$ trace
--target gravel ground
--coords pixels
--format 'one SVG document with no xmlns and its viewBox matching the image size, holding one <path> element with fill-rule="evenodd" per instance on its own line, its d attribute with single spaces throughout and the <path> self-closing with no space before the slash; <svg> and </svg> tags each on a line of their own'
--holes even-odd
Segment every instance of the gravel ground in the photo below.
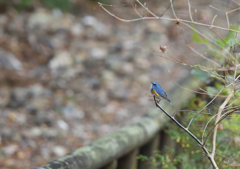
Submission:
<svg viewBox="0 0 240 169">
<path fill-rule="evenodd" d="M 117 129 L 136 120 L 155 105 L 146 94 L 150 94 L 150 81 L 158 81 L 167 92 L 176 86 L 174 80 L 178 81 L 189 75 L 189 70 L 165 58 L 174 57 L 186 62 L 194 64 L 195 58 L 190 59 L 184 54 L 189 52 L 185 47 L 186 45 L 174 22 L 152 20 L 129 23 L 120 22 L 108 15 L 95 4 L 89 4 L 81 7 L 85 10 L 75 14 L 65 13 L 58 9 L 48 9 L 39 7 L 27 12 L 21 12 L 10 9 L 0 15 L 0 102 L 0 169 L 11 168 L 17 169 L 30 168 L 40 166 L 79 147 L 87 144 L 100 137 L 113 132 Z M 131 13 L 124 14 L 124 10 L 131 11 L 129 7 L 116 7 L 116 11 L 124 16 L 131 17 Z M 167 47 L 165 54 L 159 49 L 160 45 Z M 207 15 L 199 12 L 198 16 L 206 19 Z M 177 98 L 169 96 L 173 104 Z M 178 10 L 187 8 L 179 5 Z M 162 59 L 159 55 L 166 57 Z"/>
</svg>

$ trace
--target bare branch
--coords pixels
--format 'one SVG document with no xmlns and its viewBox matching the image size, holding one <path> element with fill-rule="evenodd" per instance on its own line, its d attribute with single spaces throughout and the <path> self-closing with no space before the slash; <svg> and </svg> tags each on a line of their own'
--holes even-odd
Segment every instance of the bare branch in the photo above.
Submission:
<svg viewBox="0 0 240 169">
<path fill-rule="evenodd" d="M 240 7 L 238 8 L 237 8 L 227 12 L 228 13 L 230 13 L 236 11 L 240 9 Z"/>
<path fill-rule="evenodd" d="M 219 108 L 218 111 L 216 119 L 213 133 L 212 146 L 212 152 L 211 154 L 214 159 L 215 154 L 216 144 L 216 137 L 217 133 L 218 121 L 220 120 L 221 114 L 226 105 L 229 101 L 234 93 L 234 88 L 233 88 L 228 96 Z"/>
<path fill-rule="evenodd" d="M 191 10 L 191 5 L 189 0 L 188 0 L 189 12 L 190 18 L 193 23 L 194 21 L 192 17 Z"/>
<path fill-rule="evenodd" d="M 232 31 L 238 33 L 240 33 L 240 31 L 235 30 L 231 29 L 218 26 L 209 24 L 206 24 L 198 22 L 188 20 L 180 19 L 177 18 L 177 19 L 163 17 L 159 17 L 155 15 L 152 15 L 156 17 L 146 17 L 131 19 L 124 19 L 117 16 L 113 14 L 103 6 L 107 6 L 106 5 L 99 2 L 98 1 L 99 7 L 100 7 L 110 15 L 119 20 L 125 22 L 133 22 L 141 20 L 159 20 L 157 19 L 172 21 L 176 22 L 177 21 L 181 23 L 188 23 L 202 26 L 212 28 L 214 28 L 227 31 Z M 152 12 L 147 8 L 145 6 L 144 9 L 145 9 L 150 13 Z M 173 0 L 169 0 L 171 1 Z"/>
<path fill-rule="evenodd" d="M 219 11 L 221 11 L 221 10 L 211 5 L 210 6 L 210 7 Z"/>
<path fill-rule="evenodd" d="M 226 11 L 226 17 L 227 23 L 227 27 L 230 28 L 229 19 L 228 17 L 228 13 Z"/>
<path fill-rule="evenodd" d="M 203 143 L 203 139 L 205 131 L 207 127 L 210 122 L 217 114 L 213 116 L 212 116 L 207 123 L 204 128 L 202 135 L 202 141 Z"/>
<path fill-rule="evenodd" d="M 177 16 L 176 15 L 173 5 L 173 1 L 171 0 L 170 0 L 171 8 L 174 16 L 177 20 L 178 21 L 179 20 Z"/>
<path fill-rule="evenodd" d="M 135 7 L 132 3 L 132 5 L 135 11 L 140 18 L 142 18 L 141 14 L 137 11 L 136 6 Z"/>
<path fill-rule="evenodd" d="M 212 27 L 213 25 L 213 24 L 217 16 L 218 15 L 215 15 L 211 23 Z M 212 28 L 211 26 L 210 28 Z"/>
<path fill-rule="evenodd" d="M 235 69 L 239 69 L 240 68 L 240 64 L 237 64 L 236 67 L 229 67 L 215 68 L 208 68 L 205 70 L 212 71 L 235 71 Z"/>
</svg>

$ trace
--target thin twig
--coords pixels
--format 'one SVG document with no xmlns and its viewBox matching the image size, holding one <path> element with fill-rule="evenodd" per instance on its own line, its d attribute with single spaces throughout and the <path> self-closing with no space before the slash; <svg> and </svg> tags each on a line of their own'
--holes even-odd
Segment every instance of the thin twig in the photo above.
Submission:
<svg viewBox="0 0 240 169">
<path fill-rule="evenodd" d="M 220 38 L 221 38 L 222 41 L 226 43 L 225 44 L 229 45 L 224 38 L 220 35 L 214 30 L 212 29 L 213 32 Z"/>
<path fill-rule="evenodd" d="M 221 10 L 211 5 L 210 6 L 210 7 L 219 11 L 221 11 Z"/>
<path fill-rule="evenodd" d="M 238 34 L 236 33 L 234 42 L 235 46 L 234 44 L 234 50 L 232 51 L 235 51 L 236 42 Z M 239 28 L 240 21 L 238 21 L 237 31 Z"/>
<path fill-rule="evenodd" d="M 227 23 L 227 27 L 230 28 L 229 20 L 228 16 L 228 12 L 226 12 L 226 17 Z"/>
<path fill-rule="evenodd" d="M 222 91 L 225 87 L 223 87 L 211 101 L 207 104 L 197 113 L 192 117 L 187 127 L 187 130 L 189 128 L 191 123 L 195 117 L 199 114 L 209 105 L 213 102 Z"/>
<path fill-rule="evenodd" d="M 212 146 L 212 152 L 211 154 L 214 159 L 216 147 L 216 137 L 217 133 L 218 121 L 220 120 L 221 114 L 226 105 L 229 101 L 234 93 L 234 88 L 233 88 L 228 96 L 219 108 L 218 111 L 216 119 L 213 133 Z"/>
<path fill-rule="evenodd" d="M 211 23 L 212 26 L 214 22 L 217 16 L 218 15 L 215 15 Z M 211 26 L 211 28 L 212 28 L 212 27 Z"/>
<path fill-rule="evenodd" d="M 233 57 L 231 53 L 229 53 L 229 51 L 220 45 L 215 42 L 215 41 L 208 37 L 203 34 L 188 24 L 184 22 L 181 23 L 183 24 L 191 29 L 200 35 L 214 44 L 224 50 L 225 53 L 226 51 L 227 55 L 228 53 L 230 57 L 231 56 L 235 61 L 237 61 L 235 57 Z"/>
<path fill-rule="evenodd" d="M 194 93 L 207 95 L 209 96 L 213 96 L 213 97 L 217 95 L 214 94 L 210 94 L 206 92 L 208 91 L 205 91 L 202 89 L 204 92 L 200 92 L 186 88 L 177 83 L 173 78 L 175 84 L 181 88 L 185 90 L 187 90 Z M 224 97 L 226 97 L 224 95 L 220 95 L 220 94 L 217 96 Z M 200 87 L 199 89 L 201 89 Z"/>
<path fill-rule="evenodd" d="M 207 127 L 210 122 L 217 114 L 213 116 L 212 116 L 207 123 L 204 128 L 202 135 L 202 141 L 203 143 L 203 139 L 205 131 Z"/>
<path fill-rule="evenodd" d="M 141 14 L 139 13 L 133 3 L 132 4 L 133 8 L 139 17 L 142 18 Z"/>
<path fill-rule="evenodd" d="M 171 2 L 169 5 L 163 12 L 160 16 L 161 17 L 164 15 L 167 10 L 171 7 Z"/>
<path fill-rule="evenodd" d="M 208 68 L 205 70 L 214 71 L 233 71 L 236 69 L 234 68 L 239 69 L 240 68 L 240 64 L 237 64 L 236 67 L 228 67 L 214 68 Z"/>
<path fill-rule="evenodd" d="M 173 1 L 171 0 L 170 0 L 172 11 L 174 16 L 177 20 L 178 21 L 179 20 L 175 12 L 173 5 Z"/>
<path fill-rule="evenodd" d="M 192 17 L 191 10 L 191 5 L 189 0 L 188 0 L 189 12 L 190 18 L 193 23 L 194 21 Z"/>
<path fill-rule="evenodd" d="M 156 18 L 160 18 L 157 16 L 152 12 L 144 5 L 138 0 L 136 0 L 143 8 L 153 16 Z"/>
<path fill-rule="evenodd" d="M 202 58 L 207 60 L 213 63 L 219 67 L 220 67 L 222 66 L 213 60 L 208 58 L 197 51 L 188 44 L 187 45 L 188 47 L 199 56 L 202 57 Z"/>
<path fill-rule="evenodd" d="M 216 124 L 211 128 L 206 137 L 203 143 L 204 147 L 205 146 L 208 138 L 213 130 L 214 129 L 215 129 L 218 124 L 228 116 L 226 115 L 228 115 L 236 111 L 237 110 L 232 110 L 227 112 L 226 112 L 224 117 L 220 116 L 223 117 L 221 119 L 216 122 L 218 123 L 214 123 Z"/>
</svg>

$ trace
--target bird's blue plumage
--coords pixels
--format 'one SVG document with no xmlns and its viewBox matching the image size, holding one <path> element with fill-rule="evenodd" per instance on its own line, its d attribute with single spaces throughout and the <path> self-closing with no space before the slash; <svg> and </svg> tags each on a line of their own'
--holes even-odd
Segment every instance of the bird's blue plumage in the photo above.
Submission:
<svg viewBox="0 0 240 169">
<path fill-rule="evenodd" d="M 162 88 L 157 82 L 152 82 L 151 93 L 156 96 L 156 97 L 161 99 L 162 98 L 170 102 L 171 105 L 173 106 L 173 105 L 169 99 L 168 99 L 167 95 Z"/>
</svg>

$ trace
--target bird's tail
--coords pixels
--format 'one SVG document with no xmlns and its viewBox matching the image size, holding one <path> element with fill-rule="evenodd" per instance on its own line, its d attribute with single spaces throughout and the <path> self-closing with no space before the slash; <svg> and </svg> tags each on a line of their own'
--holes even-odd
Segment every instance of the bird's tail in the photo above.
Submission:
<svg viewBox="0 0 240 169">
<path fill-rule="evenodd" d="M 173 106 L 171 107 L 174 107 L 170 100 L 168 99 L 169 103 Z"/>
</svg>

